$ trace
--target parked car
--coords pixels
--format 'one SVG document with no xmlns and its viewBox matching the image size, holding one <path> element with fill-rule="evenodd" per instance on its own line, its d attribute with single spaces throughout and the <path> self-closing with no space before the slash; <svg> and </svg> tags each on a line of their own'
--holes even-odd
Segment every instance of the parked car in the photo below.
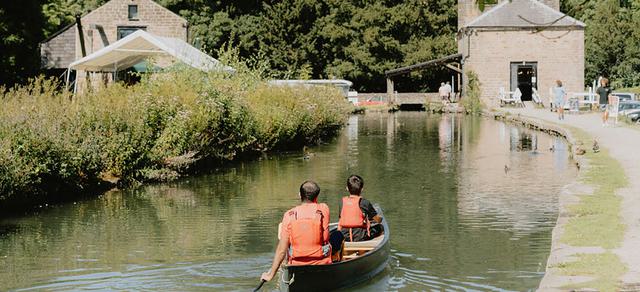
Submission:
<svg viewBox="0 0 640 292">
<path fill-rule="evenodd" d="M 369 98 L 365 101 L 354 103 L 355 106 L 367 106 L 380 105 L 384 105 L 387 103 L 386 102 L 382 96 L 374 96 Z"/>
<path fill-rule="evenodd" d="M 620 92 L 612 93 L 612 95 L 619 97 L 620 102 L 625 101 L 634 101 L 636 100 L 635 95 L 634 93 Z"/>
<path fill-rule="evenodd" d="M 618 109 L 618 113 L 621 115 L 626 115 L 631 111 L 640 109 L 640 101 L 623 101 L 619 103 Z"/>
<path fill-rule="evenodd" d="M 626 114 L 627 117 L 633 122 L 640 123 L 640 109 L 636 109 L 634 110 L 629 110 Z"/>
</svg>

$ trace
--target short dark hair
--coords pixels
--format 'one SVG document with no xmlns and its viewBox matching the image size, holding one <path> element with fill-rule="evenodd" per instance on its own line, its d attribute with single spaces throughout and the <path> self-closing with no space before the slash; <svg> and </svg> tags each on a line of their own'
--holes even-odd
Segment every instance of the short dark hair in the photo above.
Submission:
<svg viewBox="0 0 640 292">
<path fill-rule="evenodd" d="M 352 175 L 348 177 L 347 182 L 347 187 L 350 194 L 356 195 L 360 195 L 362 190 L 364 186 L 364 182 L 363 178 L 358 175 Z"/>
<path fill-rule="evenodd" d="M 320 188 L 316 182 L 310 180 L 306 180 L 308 181 L 303 182 L 300 187 L 300 196 L 303 201 L 314 201 L 318 196 L 320 192 Z"/>
</svg>

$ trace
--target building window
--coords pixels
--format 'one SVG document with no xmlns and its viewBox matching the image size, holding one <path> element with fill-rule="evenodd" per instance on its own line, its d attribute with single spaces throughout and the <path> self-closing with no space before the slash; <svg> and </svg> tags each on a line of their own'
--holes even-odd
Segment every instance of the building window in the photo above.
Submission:
<svg viewBox="0 0 640 292">
<path fill-rule="evenodd" d="M 138 20 L 138 5 L 128 5 L 128 19 L 131 20 Z"/>
<path fill-rule="evenodd" d="M 118 40 L 123 38 L 129 35 L 138 30 L 146 30 L 146 27 L 130 27 L 126 26 L 124 27 L 118 27 L 117 30 L 117 38 Z"/>
</svg>

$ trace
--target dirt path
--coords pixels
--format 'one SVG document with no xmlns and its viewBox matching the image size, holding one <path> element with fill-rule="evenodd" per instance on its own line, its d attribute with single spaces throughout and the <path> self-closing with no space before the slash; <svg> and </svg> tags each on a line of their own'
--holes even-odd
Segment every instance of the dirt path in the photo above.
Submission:
<svg viewBox="0 0 640 292">
<path fill-rule="evenodd" d="M 621 279 L 623 286 L 640 288 L 640 276 L 640 130 L 622 126 L 612 127 L 614 126 L 603 127 L 599 114 L 595 113 L 575 115 L 566 115 L 564 121 L 558 121 L 557 114 L 541 109 L 534 109 L 530 107 L 523 109 L 506 109 L 512 115 L 528 118 L 555 125 L 566 125 L 580 129 L 587 133 L 596 139 L 601 147 L 608 149 L 610 156 L 621 164 L 627 176 L 629 183 L 628 187 L 619 190 L 616 194 L 622 198 L 621 215 L 621 220 L 626 226 L 623 242 L 614 251 L 622 262 L 627 265 L 628 271 Z M 580 253 L 598 252 L 597 248 L 592 248 L 561 246 L 554 240 L 550 260 L 561 261 L 568 259 L 573 255 Z M 541 290 L 561 290 L 561 287 L 572 282 L 580 282 L 579 276 L 573 279 L 556 275 L 546 275 L 541 286 Z M 570 195 L 564 198 L 560 197 L 561 211 L 567 206 L 577 200 Z M 592 145 L 584 145 L 585 148 L 590 149 Z"/>
</svg>

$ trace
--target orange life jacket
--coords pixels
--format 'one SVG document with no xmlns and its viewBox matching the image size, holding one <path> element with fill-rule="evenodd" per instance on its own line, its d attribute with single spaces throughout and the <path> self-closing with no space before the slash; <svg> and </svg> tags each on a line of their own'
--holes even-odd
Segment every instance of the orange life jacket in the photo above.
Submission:
<svg viewBox="0 0 640 292">
<path fill-rule="evenodd" d="M 368 237 L 370 234 L 370 224 L 368 219 L 365 215 L 360 208 L 360 204 L 361 196 L 350 196 L 342 197 L 342 207 L 339 221 L 338 226 L 338 230 L 342 230 L 342 228 L 349 228 L 350 241 L 354 241 L 353 240 L 352 228 L 366 228 Z"/>
<path fill-rule="evenodd" d="M 324 215 L 316 206 L 314 209 L 303 208 L 298 206 L 288 213 L 291 218 L 289 237 L 290 245 L 289 258 L 289 262 L 298 259 L 322 259 L 331 256 L 330 248 L 324 238 L 324 234 L 323 221 L 325 220 Z"/>
</svg>

